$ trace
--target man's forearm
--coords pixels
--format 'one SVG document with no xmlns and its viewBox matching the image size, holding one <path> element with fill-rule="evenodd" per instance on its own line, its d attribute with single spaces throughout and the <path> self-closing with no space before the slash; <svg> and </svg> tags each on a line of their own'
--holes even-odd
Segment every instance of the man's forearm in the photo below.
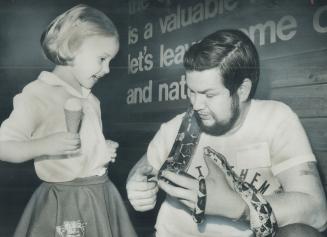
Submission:
<svg viewBox="0 0 327 237">
<path fill-rule="evenodd" d="M 325 204 L 322 203 L 314 197 L 309 194 L 292 192 L 286 192 L 265 197 L 270 204 L 272 208 L 276 218 L 279 226 L 284 226 L 289 224 L 300 223 L 306 224 L 311 226 L 319 230 L 324 228 L 326 224 L 326 213 Z"/>
<path fill-rule="evenodd" d="M 307 162 L 285 171 L 277 176 L 281 183 L 284 190 L 282 193 L 266 196 L 267 200 L 271 205 L 279 226 L 283 226 L 295 223 L 301 223 L 309 225 L 319 230 L 325 226 L 327 219 L 326 199 L 316 166 L 315 162 Z"/>
</svg>

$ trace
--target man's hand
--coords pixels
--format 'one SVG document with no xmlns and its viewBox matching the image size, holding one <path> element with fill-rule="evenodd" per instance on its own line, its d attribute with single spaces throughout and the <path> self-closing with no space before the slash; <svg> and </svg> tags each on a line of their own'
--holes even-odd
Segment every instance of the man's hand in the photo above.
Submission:
<svg viewBox="0 0 327 237">
<path fill-rule="evenodd" d="M 159 179 L 158 183 L 159 183 L 160 188 L 164 190 L 167 194 L 178 199 L 191 210 L 193 210 L 194 209 L 197 202 L 198 184 L 199 186 L 198 180 L 189 176 L 183 175 L 184 174 L 179 174 L 166 170 L 164 170 L 161 176 L 165 179 Z"/>
<path fill-rule="evenodd" d="M 126 186 L 128 198 L 135 210 L 143 212 L 153 209 L 156 203 L 157 198 L 158 186 L 157 182 L 153 178 L 158 174 L 151 165 L 146 164 L 141 166 L 136 165 L 132 170 L 127 180 Z"/>
<path fill-rule="evenodd" d="M 159 179 L 159 185 L 167 194 L 180 200 L 184 204 L 192 210 L 194 209 L 197 202 L 197 195 L 199 187 L 199 184 L 197 179 L 180 174 L 179 174 L 166 170 L 162 172 L 162 176 L 170 182 L 168 182 L 163 179 Z M 228 196 L 232 191 L 227 182 L 225 178 L 224 174 L 220 169 L 214 162 L 209 159 L 205 158 L 206 163 L 208 168 L 208 176 L 205 178 L 206 182 L 207 194 L 207 198 L 206 213 L 211 213 L 212 210 L 219 209 L 219 205 L 224 205 L 224 203 L 219 203 L 216 201 L 228 200 Z M 218 214 L 215 211 L 214 214 Z"/>
<path fill-rule="evenodd" d="M 238 193 L 233 190 L 228 183 L 225 175 L 221 169 L 208 157 L 204 158 L 206 164 L 208 168 L 208 174 L 206 178 L 207 195 L 207 199 L 205 213 L 211 215 L 220 215 L 228 218 L 237 219 L 243 215 L 244 211 L 248 212 L 248 208 L 246 204 Z"/>
<path fill-rule="evenodd" d="M 212 215 L 218 215 L 236 219 L 240 217 L 246 209 L 247 206 L 238 193 L 232 190 L 228 183 L 222 170 L 212 161 L 208 158 L 204 158 L 208 169 L 208 176 L 205 178 L 206 182 L 207 196 L 205 214 Z M 163 180 L 159 180 L 159 186 L 169 195 L 178 199 L 189 208 L 193 210 L 197 202 L 198 184 L 198 180 L 194 178 L 188 177 L 182 174 L 178 174 L 168 171 L 163 171 L 162 176 L 174 184 L 170 184 Z"/>
</svg>

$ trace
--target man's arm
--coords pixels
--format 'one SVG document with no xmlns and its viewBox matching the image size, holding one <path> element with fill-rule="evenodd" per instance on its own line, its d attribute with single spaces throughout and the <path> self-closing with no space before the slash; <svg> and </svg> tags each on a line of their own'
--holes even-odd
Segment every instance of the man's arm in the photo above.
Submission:
<svg viewBox="0 0 327 237">
<path fill-rule="evenodd" d="M 13 163 L 19 163 L 27 161 L 41 156 L 48 155 L 55 155 L 70 154 L 78 151 L 80 144 L 80 139 L 78 134 L 62 132 L 63 133 L 57 133 L 43 138 L 30 140 L 26 141 L 0 141 L 0 160 Z"/>
<path fill-rule="evenodd" d="M 301 223 L 309 225 L 321 231 L 325 227 L 327 220 L 326 200 L 323 188 L 319 176 L 315 162 L 307 162 L 284 171 L 277 175 L 278 178 L 283 188 L 283 192 L 274 195 L 270 195 L 265 197 L 270 204 L 276 217 L 279 226 L 283 226 L 294 223 Z"/>
<path fill-rule="evenodd" d="M 311 162 L 307 162 L 280 173 L 277 177 L 280 181 L 283 187 L 283 192 L 276 194 L 265 196 L 266 199 L 270 204 L 276 217 L 279 226 L 283 226 L 295 223 L 303 223 L 314 227 L 319 230 L 324 229 L 327 220 L 326 201 L 322 186 L 315 163 Z M 238 219 L 243 214 L 248 215 L 249 209 L 238 193 L 232 190 L 228 184 L 221 170 L 211 161 L 205 159 L 210 173 L 206 179 L 207 193 L 207 201 L 205 213 L 211 215 L 218 215 L 233 219 Z M 178 188 L 163 181 L 158 182 L 161 188 L 170 195 L 179 199 L 193 211 L 197 198 L 197 181 L 192 179 L 168 172 L 163 176 L 177 184 Z"/>
<path fill-rule="evenodd" d="M 156 203 L 158 188 L 157 182 L 153 179 L 157 176 L 157 171 L 150 165 L 147 159 L 146 155 L 143 155 L 141 159 L 137 162 L 131 170 L 129 174 L 127 179 L 126 188 L 129 200 L 135 210 L 144 212 L 153 209 Z"/>
</svg>

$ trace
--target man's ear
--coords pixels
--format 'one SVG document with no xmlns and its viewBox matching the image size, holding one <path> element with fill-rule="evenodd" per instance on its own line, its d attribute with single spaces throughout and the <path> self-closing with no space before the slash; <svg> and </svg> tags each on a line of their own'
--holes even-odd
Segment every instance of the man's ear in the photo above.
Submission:
<svg viewBox="0 0 327 237">
<path fill-rule="evenodd" d="M 250 79 L 249 78 L 245 78 L 240 86 L 237 91 L 240 101 L 241 102 L 245 102 L 248 98 L 251 91 L 252 85 L 252 83 Z"/>
</svg>

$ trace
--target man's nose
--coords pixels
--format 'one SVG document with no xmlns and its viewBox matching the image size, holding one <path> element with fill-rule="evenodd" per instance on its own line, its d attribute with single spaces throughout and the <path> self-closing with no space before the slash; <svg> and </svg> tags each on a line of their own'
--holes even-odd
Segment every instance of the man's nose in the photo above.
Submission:
<svg viewBox="0 0 327 237">
<path fill-rule="evenodd" d="M 201 94 L 195 94 L 192 100 L 191 101 L 194 110 L 200 110 L 204 108 L 205 106 L 205 96 Z"/>
</svg>

